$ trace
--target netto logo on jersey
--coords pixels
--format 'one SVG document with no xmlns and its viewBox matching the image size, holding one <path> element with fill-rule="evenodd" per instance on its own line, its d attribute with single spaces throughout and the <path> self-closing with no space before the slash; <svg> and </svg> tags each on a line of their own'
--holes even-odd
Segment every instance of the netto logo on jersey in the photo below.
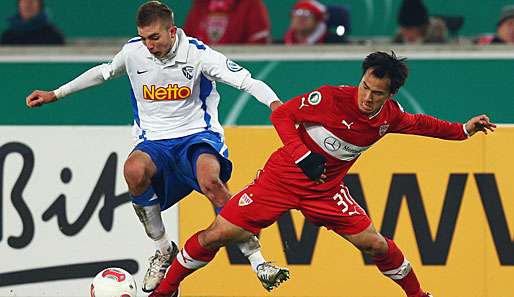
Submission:
<svg viewBox="0 0 514 297">
<path fill-rule="evenodd" d="M 185 86 L 179 87 L 178 84 L 168 84 L 168 87 L 156 87 L 154 84 L 149 87 L 147 85 L 143 85 L 143 98 L 147 100 L 182 100 L 188 98 L 191 94 L 191 89 Z"/>
</svg>

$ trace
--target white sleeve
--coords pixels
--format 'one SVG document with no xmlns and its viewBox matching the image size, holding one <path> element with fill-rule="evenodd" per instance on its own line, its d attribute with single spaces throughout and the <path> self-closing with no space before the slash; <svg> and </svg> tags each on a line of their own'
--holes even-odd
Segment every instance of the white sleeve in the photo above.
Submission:
<svg viewBox="0 0 514 297">
<path fill-rule="evenodd" d="M 259 101 L 269 107 L 272 102 L 279 100 L 279 99 L 275 93 L 268 85 L 261 81 L 253 79 L 249 71 L 232 61 L 222 54 L 207 47 L 202 64 L 202 72 L 212 80 L 219 81 L 227 84 L 238 89 L 243 90 L 254 96 Z"/>
<path fill-rule="evenodd" d="M 249 75 L 243 82 L 241 89 L 247 92 L 256 98 L 260 102 L 268 106 L 269 107 L 272 102 L 276 101 L 280 101 L 280 100 L 274 91 L 265 83 L 263 81 L 254 79 Z"/>
<path fill-rule="evenodd" d="M 105 81 L 122 75 L 126 73 L 123 50 L 116 55 L 110 63 L 98 65 L 86 71 L 71 81 L 63 85 L 54 91 L 57 98 L 61 98 L 84 89 L 101 84 Z"/>
<path fill-rule="evenodd" d="M 238 89 L 242 88 L 243 81 L 250 75 L 249 71 L 232 61 L 227 58 L 222 54 L 208 47 L 207 46 L 202 58 L 202 73 L 212 80 L 222 82 Z"/>
</svg>

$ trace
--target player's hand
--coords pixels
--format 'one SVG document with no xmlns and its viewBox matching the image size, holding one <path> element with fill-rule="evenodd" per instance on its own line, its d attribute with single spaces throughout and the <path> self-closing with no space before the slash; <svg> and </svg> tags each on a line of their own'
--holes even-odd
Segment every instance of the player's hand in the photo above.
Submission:
<svg viewBox="0 0 514 297">
<path fill-rule="evenodd" d="M 277 109 L 278 107 L 282 105 L 282 102 L 278 100 L 274 101 L 270 104 L 270 108 L 272 112 L 273 111 Z"/>
<path fill-rule="evenodd" d="M 54 92 L 50 90 L 50 92 L 46 91 L 34 90 L 30 95 L 26 97 L 26 103 L 29 108 L 38 107 L 44 104 L 50 103 L 56 101 L 57 99 Z"/>
<path fill-rule="evenodd" d="M 322 183 L 326 181 L 327 176 L 325 175 L 326 169 L 325 170 L 326 158 L 322 155 L 318 153 L 312 152 L 309 155 L 296 164 L 301 168 L 304 173 L 309 179 L 317 182 L 318 183 Z"/>
<path fill-rule="evenodd" d="M 482 131 L 484 134 L 488 134 L 488 130 L 492 132 L 493 132 L 496 127 L 496 125 L 490 122 L 489 116 L 485 115 L 480 115 L 472 118 L 465 124 L 465 128 L 469 135 L 471 136 L 477 132 Z"/>
</svg>

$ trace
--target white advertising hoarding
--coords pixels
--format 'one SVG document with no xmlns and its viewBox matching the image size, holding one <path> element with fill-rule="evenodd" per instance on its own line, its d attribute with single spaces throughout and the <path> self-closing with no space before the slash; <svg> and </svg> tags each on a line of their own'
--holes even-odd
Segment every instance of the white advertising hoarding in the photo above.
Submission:
<svg viewBox="0 0 514 297">
<path fill-rule="evenodd" d="M 0 296 L 88 296 L 90 279 L 101 269 L 114 266 L 123 268 L 133 273 L 140 288 L 147 264 L 147 258 L 153 254 L 154 244 L 147 238 L 143 228 L 132 208 L 123 175 L 123 163 L 134 146 L 128 126 L 0 126 Z M 169 235 L 175 242 L 178 238 L 178 210 L 174 207 L 162 213 Z M 139 287 L 138 294 L 143 295 Z"/>
</svg>

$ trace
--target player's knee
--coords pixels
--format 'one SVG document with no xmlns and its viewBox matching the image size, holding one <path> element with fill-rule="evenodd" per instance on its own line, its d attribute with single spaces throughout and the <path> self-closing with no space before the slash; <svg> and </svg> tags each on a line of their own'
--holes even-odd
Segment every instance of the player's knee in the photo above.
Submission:
<svg viewBox="0 0 514 297">
<path fill-rule="evenodd" d="M 146 172 L 145 164 L 136 160 L 132 159 L 128 159 L 125 163 L 124 168 L 124 176 L 126 181 L 130 188 L 134 188 L 142 186 L 145 184 L 148 178 Z"/>
<path fill-rule="evenodd" d="M 200 187 L 202 191 L 213 203 L 217 207 L 222 207 L 230 198 L 230 194 L 221 180 L 217 177 L 211 177 L 207 178 L 203 178 L 198 180 Z"/>
<path fill-rule="evenodd" d="M 379 234 L 377 232 L 377 234 L 373 236 L 369 236 L 363 243 L 358 246 L 361 251 L 374 257 L 384 255 L 387 253 L 387 243 L 385 239 Z"/>
<path fill-rule="evenodd" d="M 230 240 L 229 237 L 228 233 L 225 232 L 221 229 L 217 228 L 215 229 L 208 229 L 203 231 L 199 236 L 199 238 L 201 245 L 208 249 L 216 249 L 221 247 L 225 245 Z"/>
<path fill-rule="evenodd" d="M 372 237 L 369 241 L 367 245 L 367 253 L 374 257 L 379 256 L 385 255 L 387 253 L 387 249 L 388 249 L 386 240 L 381 236 L 378 233 L 377 236 Z"/>
</svg>

